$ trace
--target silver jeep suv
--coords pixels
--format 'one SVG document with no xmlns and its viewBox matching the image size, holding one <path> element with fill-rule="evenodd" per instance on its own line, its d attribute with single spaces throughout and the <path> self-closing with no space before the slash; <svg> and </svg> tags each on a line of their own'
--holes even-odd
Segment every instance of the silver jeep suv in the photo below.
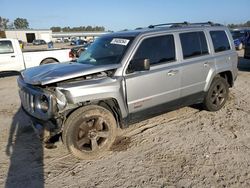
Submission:
<svg viewBox="0 0 250 188">
<path fill-rule="evenodd" d="M 63 142 L 74 156 L 81 159 L 93 159 L 101 156 L 110 148 L 116 137 L 117 128 L 124 128 L 139 119 L 161 113 L 174 108 L 198 103 L 202 103 L 205 109 L 209 111 L 217 111 L 223 107 L 228 97 L 229 88 L 233 86 L 237 76 L 237 63 L 238 59 L 233 40 L 227 27 L 209 22 L 205 23 L 184 23 L 152 25 L 146 28 L 139 28 L 135 30 L 110 33 L 99 38 L 84 52 L 76 62 L 50 64 L 28 69 L 21 74 L 18 80 L 23 110 L 32 118 L 34 127 L 39 129 L 45 143 L 50 143 L 55 136 L 62 135 Z"/>
</svg>

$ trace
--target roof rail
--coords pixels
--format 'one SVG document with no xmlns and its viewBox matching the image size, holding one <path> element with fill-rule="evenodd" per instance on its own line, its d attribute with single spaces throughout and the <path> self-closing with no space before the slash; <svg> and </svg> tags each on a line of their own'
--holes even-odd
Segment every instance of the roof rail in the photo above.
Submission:
<svg viewBox="0 0 250 188">
<path fill-rule="evenodd" d="M 148 26 L 148 28 L 152 28 L 165 26 L 174 27 L 192 26 L 222 26 L 221 24 L 210 22 L 212 21 L 205 22 L 195 23 L 191 23 L 184 21 L 186 22 L 172 23 L 168 23 L 153 25 Z"/>
</svg>

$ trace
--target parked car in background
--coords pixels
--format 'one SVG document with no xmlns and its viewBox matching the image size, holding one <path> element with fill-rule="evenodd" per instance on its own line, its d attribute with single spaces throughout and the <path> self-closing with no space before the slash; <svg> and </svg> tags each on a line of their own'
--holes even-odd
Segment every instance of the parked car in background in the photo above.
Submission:
<svg viewBox="0 0 250 188">
<path fill-rule="evenodd" d="M 38 66 L 40 65 L 53 63 L 58 62 L 62 62 L 69 61 L 73 60 L 69 56 L 70 49 L 61 49 L 39 50 L 30 50 L 22 51 L 20 47 L 19 41 L 16 39 L 0 39 L 0 72 L 9 71 L 21 71 L 27 68 Z"/>
<path fill-rule="evenodd" d="M 82 52 L 88 49 L 88 47 L 92 44 L 90 43 L 86 43 L 88 44 L 81 45 L 71 48 L 70 55 L 70 56 L 73 60 L 79 58 Z"/>
<path fill-rule="evenodd" d="M 63 39 L 59 38 L 58 38 L 54 41 L 57 43 L 63 43 L 65 41 Z"/>
<path fill-rule="evenodd" d="M 70 42 L 70 40 L 68 39 L 63 39 L 63 42 L 66 43 Z"/>
<path fill-rule="evenodd" d="M 32 44 L 35 45 L 45 45 L 46 43 L 44 40 L 40 39 L 35 39 L 37 40 L 33 40 Z"/>
<path fill-rule="evenodd" d="M 69 44 L 74 45 L 83 45 L 87 43 L 87 41 L 81 39 L 77 39 L 77 40 L 70 41 L 72 42 Z"/>
<path fill-rule="evenodd" d="M 236 30 L 232 30 L 231 33 L 234 40 L 234 43 L 237 50 L 240 50 L 244 48 L 246 43 L 250 36 L 250 30 L 246 29 L 234 29 Z"/>
<path fill-rule="evenodd" d="M 245 46 L 244 58 L 249 59 L 250 59 L 250 38 L 249 38 L 246 43 Z"/>
<path fill-rule="evenodd" d="M 209 22 L 192 24 L 182 23 L 152 25 L 145 29 L 112 33 L 98 38 L 78 59 L 75 63 L 54 64 L 28 69 L 19 76 L 18 81 L 20 96 L 23 109 L 33 121 L 33 125 L 43 137 L 45 144 L 50 142 L 54 136 L 62 136 L 63 142 L 71 153 L 78 158 L 91 160 L 102 156 L 109 150 L 116 138 L 119 128 L 126 128 L 133 122 L 162 113 L 168 110 L 188 105 L 202 103 L 204 108 L 209 111 L 218 111 L 225 105 L 229 95 L 229 88 L 233 86 L 237 76 L 237 68 L 238 58 L 230 32 L 227 27 Z"/>
</svg>

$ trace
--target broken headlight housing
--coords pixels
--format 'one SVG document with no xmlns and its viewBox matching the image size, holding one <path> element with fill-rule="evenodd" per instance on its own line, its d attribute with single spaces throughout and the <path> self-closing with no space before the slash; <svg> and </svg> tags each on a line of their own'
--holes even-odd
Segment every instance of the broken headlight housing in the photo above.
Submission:
<svg viewBox="0 0 250 188">
<path fill-rule="evenodd" d="M 44 113 L 47 113 L 49 109 L 50 106 L 48 97 L 46 95 L 43 95 L 39 96 L 39 97 L 37 101 L 37 108 Z"/>
</svg>

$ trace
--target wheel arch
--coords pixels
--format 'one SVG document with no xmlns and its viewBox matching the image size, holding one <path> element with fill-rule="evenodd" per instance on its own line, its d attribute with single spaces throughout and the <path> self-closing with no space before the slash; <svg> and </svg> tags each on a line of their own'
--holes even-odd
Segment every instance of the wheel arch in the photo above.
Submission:
<svg viewBox="0 0 250 188">
<path fill-rule="evenodd" d="M 78 109 L 85 106 L 93 105 L 97 105 L 103 107 L 108 110 L 112 113 L 117 123 L 118 128 L 119 127 L 122 127 L 122 119 L 123 121 L 121 110 L 117 100 L 114 98 L 106 98 L 108 99 L 104 99 L 89 101 L 87 101 L 83 103 L 77 105 L 77 107 L 69 110 L 66 112 L 65 113 L 65 122 L 71 114 Z"/>
<path fill-rule="evenodd" d="M 234 83 L 233 79 L 233 75 L 231 71 L 226 71 L 218 73 L 218 75 L 226 80 L 230 87 L 233 87 Z"/>
<path fill-rule="evenodd" d="M 40 62 L 40 65 L 43 65 L 46 60 L 55 60 L 53 61 L 58 62 L 60 61 L 55 58 L 51 57 L 48 57 L 44 59 Z"/>
<path fill-rule="evenodd" d="M 121 126 L 122 118 L 121 110 L 119 105 L 116 99 L 112 98 L 109 99 L 101 100 L 98 102 L 98 106 L 99 105 L 105 108 L 111 112 L 114 116 L 116 120 L 117 124 L 120 127 Z"/>
<path fill-rule="evenodd" d="M 213 72 L 210 77 L 209 82 L 208 80 L 204 90 L 206 93 L 210 87 L 210 86 L 212 83 L 212 82 L 216 76 L 217 76 L 221 77 L 225 79 L 229 85 L 230 88 L 233 87 L 234 83 L 233 74 L 230 70 L 226 70 L 218 72 Z"/>
</svg>

